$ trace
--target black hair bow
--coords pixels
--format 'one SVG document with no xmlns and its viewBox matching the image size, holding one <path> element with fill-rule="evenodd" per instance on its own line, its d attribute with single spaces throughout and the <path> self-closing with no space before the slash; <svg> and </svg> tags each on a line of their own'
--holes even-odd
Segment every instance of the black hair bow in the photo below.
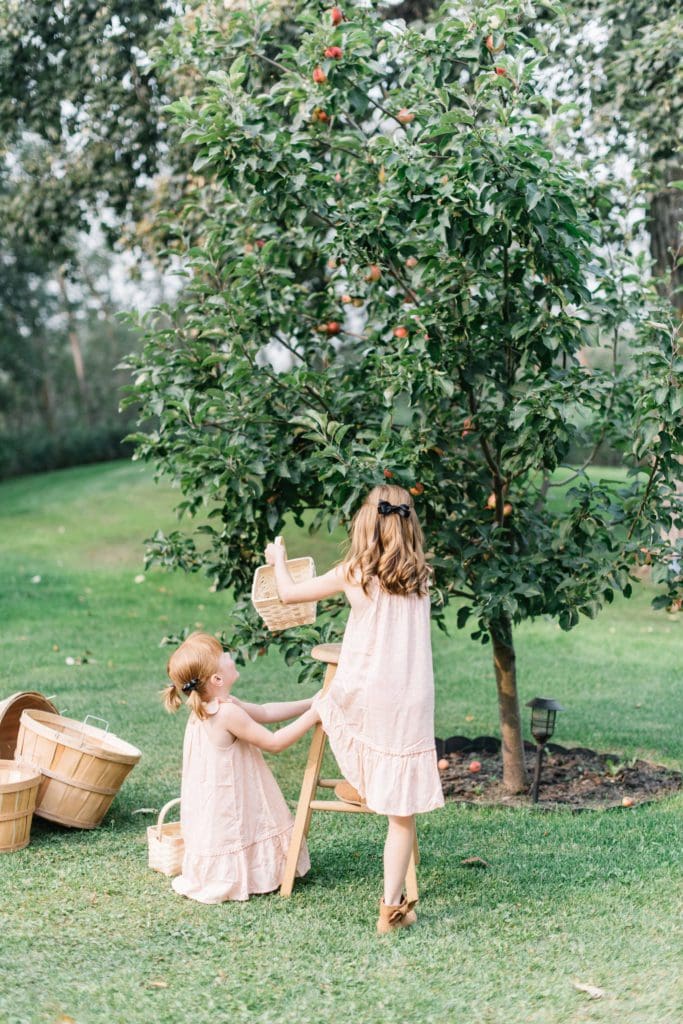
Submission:
<svg viewBox="0 0 683 1024">
<path fill-rule="evenodd" d="M 197 678 L 193 678 L 182 685 L 182 691 L 186 694 L 188 694 L 194 690 L 195 690 L 201 685 L 201 681 Z"/>
<path fill-rule="evenodd" d="M 380 515 L 385 516 L 393 514 L 398 514 L 404 519 L 409 517 L 410 513 L 410 507 L 406 504 L 394 505 L 387 501 L 383 500 L 378 503 L 378 511 Z"/>
</svg>

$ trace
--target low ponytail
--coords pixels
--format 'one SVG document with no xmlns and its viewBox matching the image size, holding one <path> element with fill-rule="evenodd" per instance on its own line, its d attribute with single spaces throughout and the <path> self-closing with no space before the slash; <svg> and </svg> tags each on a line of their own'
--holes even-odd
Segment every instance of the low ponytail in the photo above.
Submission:
<svg viewBox="0 0 683 1024">
<path fill-rule="evenodd" d="M 165 710 L 170 713 L 175 713 L 183 703 L 174 681 L 170 681 L 161 692 Z"/>
</svg>

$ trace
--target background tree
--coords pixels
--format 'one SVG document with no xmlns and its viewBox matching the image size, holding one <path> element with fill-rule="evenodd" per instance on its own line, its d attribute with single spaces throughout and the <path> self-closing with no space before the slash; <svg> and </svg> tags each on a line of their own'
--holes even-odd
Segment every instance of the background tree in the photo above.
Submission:
<svg viewBox="0 0 683 1024">
<path fill-rule="evenodd" d="M 629 570 L 642 543 L 661 548 L 659 526 L 671 523 L 671 471 L 682 437 L 672 328 L 640 316 L 633 348 L 640 375 L 629 382 L 620 374 L 618 351 L 609 372 L 588 371 L 576 355 L 628 312 L 596 302 L 588 280 L 596 269 L 585 184 L 533 134 L 535 57 L 513 2 L 498 14 L 455 17 L 446 6 L 427 32 L 399 29 L 362 4 L 345 4 L 343 21 L 306 3 L 299 14 L 300 36 L 279 51 L 267 5 L 233 15 L 223 41 L 223 59 L 202 96 L 177 101 L 170 110 L 197 151 L 193 171 L 204 179 L 176 217 L 179 242 L 186 223 L 202 222 L 202 239 L 184 251 L 187 287 L 177 305 L 147 315 L 145 353 L 130 360 L 137 379 L 131 395 L 157 423 L 137 440 L 139 454 L 179 480 L 185 496 L 180 510 L 210 514 L 197 536 L 157 534 L 153 555 L 168 564 L 207 571 L 219 587 L 245 593 L 265 542 L 286 520 L 314 509 L 314 526 L 346 524 L 367 488 L 385 476 L 412 488 L 437 569 L 434 603 L 441 622 L 446 603 L 457 598 L 459 627 L 472 620 L 474 639 L 492 642 L 500 710 L 506 786 L 517 791 L 526 785 L 515 671 L 513 626 L 527 617 L 550 613 L 565 629 L 630 587 Z M 543 472 L 556 470 L 579 434 L 582 412 L 605 424 L 635 470 L 634 484 L 616 493 L 578 473 L 566 513 L 559 518 L 539 484 Z M 243 600 L 233 641 L 247 657 L 269 641 Z M 213 27 L 197 27 L 192 46 L 199 56 Z M 646 482 L 636 471 L 645 458 L 652 458 Z M 322 626 L 327 638 L 338 628 L 334 622 Z M 292 654 L 297 642 L 279 637 Z"/>
<path fill-rule="evenodd" d="M 647 213 L 640 226 L 647 230 L 654 271 L 661 291 L 682 312 L 683 303 L 680 223 L 683 219 L 683 166 L 681 156 L 683 113 L 683 66 L 679 57 L 683 46 L 683 26 L 677 6 L 658 0 L 571 0 L 553 11 L 551 18 L 552 32 L 544 36 L 551 44 L 552 59 L 565 66 L 567 76 L 560 90 L 565 98 L 581 105 L 581 115 L 569 132 L 570 146 L 577 152 L 589 150 L 594 163 L 613 166 L 617 157 L 631 161 L 630 173 L 634 189 L 617 182 L 610 195 L 615 205 L 645 206 Z"/>
</svg>

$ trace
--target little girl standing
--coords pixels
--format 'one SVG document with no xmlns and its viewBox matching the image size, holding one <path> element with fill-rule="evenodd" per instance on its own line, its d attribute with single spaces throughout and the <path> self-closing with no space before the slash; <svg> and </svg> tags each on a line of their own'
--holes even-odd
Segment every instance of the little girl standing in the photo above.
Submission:
<svg viewBox="0 0 683 1024">
<path fill-rule="evenodd" d="M 327 693 L 314 699 L 313 710 L 318 712 L 337 762 L 348 781 L 337 788 L 341 799 L 363 801 L 370 810 L 388 816 L 388 830 L 384 853 L 384 891 L 377 928 L 381 934 L 416 922 L 416 914 L 402 892 L 415 837 L 415 814 L 443 806 L 444 800 L 437 765 L 434 736 L 434 692 L 430 626 L 429 571 L 423 551 L 422 531 L 409 493 L 396 485 L 374 487 L 353 519 L 350 550 L 344 562 L 314 580 L 295 583 L 287 570 L 284 545 L 269 544 L 265 558 L 274 566 L 279 595 L 284 603 L 318 600 L 343 590 L 351 606 L 336 674 Z"/>
<path fill-rule="evenodd" d="M 185 730 L 181 792 L 181 828 L 184 841 L 183 872 L 171 882 L 177 893 L 204 903 L 218 903 L 228 900 L 247 900 L 250 894 L 271 892 L 280 885 L 294 820 L 261 751 L 280 752 L 298 740 L 320 718 L 311 708 L 312 699 L 259 705 L 244 702 L 230 696 L 230 691 L 239 674 L 232 659 L 216 638 L 206 633 L 192 633 L 171 656 L 167 670 L 170 681 L 164 695 L 165 709 L 174 713 L 183 702 L 181 694 L 185 694 L 191 714 Z M 297 864 L 297 874 L 304 875 L 311 865 L 305 846 Z M 278 722 L 300 715 L 289 725 L 273 733 L 260 724 Z"/>
</svg>

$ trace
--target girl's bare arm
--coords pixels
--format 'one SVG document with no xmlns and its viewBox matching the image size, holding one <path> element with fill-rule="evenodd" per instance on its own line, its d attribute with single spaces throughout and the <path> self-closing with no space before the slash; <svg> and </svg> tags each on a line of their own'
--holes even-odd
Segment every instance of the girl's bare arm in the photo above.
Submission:
<svg viewBox="0 0 683 1024">
<path fill-rule="evenodd" d="M 313 697 L 297 701 L 279 702 L 271 702 L 262 705 L 244 701 L 232 696 L 231 702 L 236 703 L 258 723 L 274 723 L 288 720 L 306 712 L 310 708 Z"/>
<path fill-rule="evenodd" d="M 230 703 L 226 708 L 224 720 L 226 727 L 233 735 L 250 743 L 262 750 L 273 753 L 278 753 L 292 745 L 298 740 L 314 725 L 320 720 L 316 709 L 310 709 L 305 712 L 292 723 L 274 732 L 270 731 L 256 721 L 236 703 Z"/>
<path fill-rule="evenodd" d="M 299 582 L 293 580 L 285 563 L 287 557 L 284 545 L 269 544 L 266 549 L 266 560 L 274 566 L 277 587 L 280 600 L 285 604 L 310 601 L 317 601 L 341 592 L 345 590 L 345 583 L 342 566 L 336 566 L 328 572 L 312 579 Z"/>
</svg>

